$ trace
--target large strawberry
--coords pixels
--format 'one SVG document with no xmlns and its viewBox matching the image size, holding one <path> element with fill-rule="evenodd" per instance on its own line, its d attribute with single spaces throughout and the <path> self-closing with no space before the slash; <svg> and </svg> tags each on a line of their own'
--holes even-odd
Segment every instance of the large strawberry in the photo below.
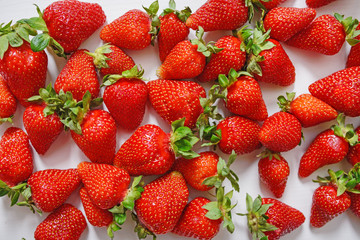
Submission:
<svg viewBox="0 0 360 240">
<path fill-rule="evenodd" d="M 360 83 L 360 66 L 357 66 L 338 71 L 332 74 L 313 83 L 309 86 L 309 90 L 312 95 L 327 103 L 335 109 L 340 112 L 342 112 L 346 115 L 353 117 L 360 116 L 360 88 L 358 87 Z"/>
<path fill-rule="evenodd" d="M 206 93 L 203 87 L 197 83 L 190 81 L 166 80 L 155 80 L 148 82 L 147 86 L 149 90 L 149 99 L 153 107 L 158 114 L 165 120 L 170 124 L 174 121 L 180 119 L 185 118 L 185 122 L 184 125 L 190 128 L 194 128 L 198 117 L 204 111 L 200 103 L 200 98 L 206 98 Z"/>
<path fill-rule="evenodd" d="M 14 96 L 11 92 L 7 84 L 1 74 L 0 77 L 0 124 L 7 121 L 11 121 L 12 117 L 14 114 L 17 108 L 17 102 Z"/>
<path fill-rule="evenodd" d="M 184 127 L 185 118 L 172 122 L 172 132 L 167 134 L 159 127 L 155 125 L 149 124 L 139 127 L 129 139 L 121 146 L 114 159 L 114 165 L 124 169 L 129 172 L 130 175 L 158 175 L 163 174 L 168 171 L 175 161 L 175 156 L 183 156 L 187 158 L 191 158 L 200 156 L 191 150 L 192 147 L 199 139 L 194 136 L 192 132 L 188 127 Z"/>
<path fill-rule="evenodd" d="M 347 160 L 348 160 L 350 164 L 354 166 L 356 163 L 360 162 L 360 144 L 356 144 L 355 146 L 350 146 L 349 151 L 347 156 Z M 359 136 L 360 132 L 360 126 L 355 129 L 355 133 Z"/>
<path fill-rule="evenodd" d="M 308 7 L 315 8 L 321 7 L 331 3 L 332 2 L 337 1 L 335 0 L 306 0 L 306 4 Z"/>
<path fill-rule="evenodd" d="M 208 0 L 194 13 L 187 19 L 186 24 L 189 27 L 195 30 L 200 26 L 204 28 L 205 31 L 224 30 L 232 30 L 236 29 L 240 27 L 247 22 L 248 18 L 248 8 L 244 0 Z"/>
<path fill-rule="evenodd" d="M 349 53 L 348 56 L 346 64 L 346 68 L 349 68 L 355 66 L 360 66 L 360 35 L 359 35 L 352 40 L 354 41 L 353 43 Z M 360 31 L 360 24 L 359 24 L 356 29 L 358 31 Z"/>
<path fill-rule="evenodd" d="M 85 218 L 81 211 L 76 208 L 70 204 L 64 204 L 49 215 L 48 215 L 46 219 L 38 225 L 35 231 L 34 236 L 35 240 L 61 239 L 78 240 L 85 229 L 87 225 Z"/>
</svg>

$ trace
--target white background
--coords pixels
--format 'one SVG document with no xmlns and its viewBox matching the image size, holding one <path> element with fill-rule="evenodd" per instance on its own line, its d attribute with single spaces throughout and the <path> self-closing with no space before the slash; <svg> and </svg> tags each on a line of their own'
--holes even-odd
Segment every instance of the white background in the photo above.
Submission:
<svg viewBox="0 0 360 240">
<path fill-rule="evenodd" d="M 318 184 L 311 182 L 318 175 L 325 175 L 329 167 L 325 167 L 304 179 L 299 179 L 297 173 L 300 158 L 315 136 L 322 131 L 330 127 L 335 122 L 328 122 L 304 130 L 305 141 L 302 145 L 282 155 L 288 160 L 291 171 L 285 193 L 280 200 L 300 210 L 306 217 L 305 223 L 297 230 L 283 237 L 284 240 L 297 239 L 301 240 L 316 239 L 322 239 L 333 240 L 342 238 L 346 239 L 358 239 L 360 234 L 360 219 L 348 211 L 330 222 L 320 229 L 311 228 L 309 222 L 312 195 Z M 350 47 L 345 44 L 339 53 L 332 57 L 296 49 L 282 44 L 296 68 L 296 82 L 290 87 L 280 87 L 261 83 L 264 98 L 270 115 L 279 111 L 276 102 L 277 96 L 288 92 L 295 91 L 299 94 L 308 92 L 307 87 L 315 81 L 344 68 L 346 60 Z M 265 197 L 274 197 L 259 181 L 257 170 L 257 156 L 262 150 L 260 149 L 250 154 L 239 156 L 233 167 L 240 178 L 240 193 L 235 193 L 233 201 L 239 203 L 234 210 L 233 218 L 236 228 L 232 235 L 222 228 L 215 239 L 250 239 L 246 224 L 246 218 L 238 216 L 236 212 L 245 212 L 245 194 L 248 193 L 254 197 L 259 194 Z M 27 208 L 15 206 L 9 209 L 10 200 L 3 197 L 0 201 L 0 239 L 33 239 L 33 234 L 37 226 L 48 214 L 41 216 L 33 215 Z M 44 169 L 53 168 L 63 169 L 74 168 L 82 161 L 88 160 L 73 142 L 69 133 L 63 132 L 44 156 L 39 156 L 34 150 L 35 171 Z M 0 0 L 0 22 L 7 22 L 37 15 L 31 1 L 18 0 L 11 1 Z M 134 0 L 130 1 L 120 0 L 105 0 L 97 1 L 89 0 L 89 2 L 97 2 L 101 5 L 107 16 L 107 23 L 112 21 L 131 9 L 149 5 L 153 0 Z M 133 59 L 145 69 L 145 77 L 151 80 L 156 79 L 155 72 L 160 63 L 156 47 L 150 46 L 140 51 L 126 51 Z M 339 0 L 317 10 L 317 15 L 337 13 L 360 18 L 360 4 L 358 0 Z M 57 76 L 65 64 L 65 60 L 55 56 L 48 52 L 49 61 L 47 79 L 47 83 L 55 81 Z M 171 128 L 160 118 L 148 104 L 142 125 L 149 123 L 153 123 L 162 127 L 167 132 Z M 96 228 L 88 224 L 88 228 L 84 232 L 81 239 L 107 239 L 106 228 Z M 124 225 L 123 229 L 115 234 L 115 239 L 138 239 L 133 230 L 134 225 L 130 221 Z M 99 36 L 100 28 L 81 47 L 93 51 L 102 44 Z M 181 9 L 185 6 L 190 6 L 193 12 L 206 1 L 195 1 L 177 0 L 177 9 Z M 117 151 L 121 145 L 132 133 L 118 128 L 117 143 Z M 22 119 L 24 108 L 19 106 L 15 116 L 13 126 L 23 128 Z M 228 31 L 206 33 L 205 40 L 211 40 L 215 41 L 222 36 L 231 33 Z M 306 7 L 305 0 L 289 0 L 281 6 Z M 67 201 L 83 210 L 77 190 Z M 330 167 L 335 170 L 341 169 L 348 170 L 351 165 L 345 160 L 340 163 Z M 181 239 L 176 234 L 158 235 L 158 239 Z M 48 5 L 49 1 L 38 1 L 34 1 L 42 10 Z M 355 127 L 360 125 L 359 118 L 348 118 L 348 122 L 354 123 Z M 0 136 L 11 125 L 7 123 L 0 126 Z M 161 9 L 166 8 L 168 4 L 168 0 L 159 0 Z M 191 199 L 201 194 L 191 189 Z M 155 177 L 147 177 L 147 183 Z M 202 195 L 212 198 L 210 194 L 206 193 Z M 227 159 L 227 156 L 218 152 L 222 156 Z M 194 36 L 193 30 L 189 38 Z"/>
</svg>

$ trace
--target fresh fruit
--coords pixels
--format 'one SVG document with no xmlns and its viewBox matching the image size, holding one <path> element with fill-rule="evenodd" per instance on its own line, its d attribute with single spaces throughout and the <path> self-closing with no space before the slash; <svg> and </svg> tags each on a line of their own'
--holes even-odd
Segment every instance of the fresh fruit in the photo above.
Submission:
<svg viewBox="0 0 360 240">
<path fill-rule="evenodd" d="M 248 8 L 246 5 L 245 0 L 208 0 L 194 13 L 186 20 L 186 25 L 194 30 L 198 29 L 199 26 L 203 27 L 204 31 L 225 30 L 232 30 L 236 29 L 240 27 L 246 23 L 248 19 Z"/>
<path fill-rule="evenodd" d="M 350 146 L 347 157 L 347 161 L 348 160 L 350 164 L 354 166 L 356 163 L 360 162 L 360 144 L 356 144 L 355 146 Z M 359 137 L 360 131 L 360 126 L 355 129 L 355 135 L 356 133 Z"/>
<path fill-rule="evenodd" d="M 130 138 L 121 146 L 114 159 L 114 165 L 124 169 L 132 176 L 143 175 L 158 175 L 166 173 L 172 166 L 175 160 L 175 155 L 187 158 L 199 157 L 200 156 L 191 150 L 192 147 L 199 139 L 194 136 L 192 132 L 188 127 L 184 127 L 185 118 L 172 122 L 172 132 L 168 134 L 164 132 L 161 128 L 155 125 L 149 124 L 144 125 L 138 128 Z"/>
<path fill-rule="evenodd" d="M 353 39 L 354 41 L 354 43 L 353 43 L 349 53 L 348 56 L 346 64 L 346 68 L 349 68 L 355 66 L 360 66 L 360 35 L 359 35 Z M 359 24 L 356 29 L 358 31 L 360 31 L 360 24 Z"/>
<path fill-rule="evenodd" d="M 70 204 L 64 204 L 49 215 L 48 215 L 46 219 L 38 225 L 35 231 L 34 236 L 35 240 L 61 239 L 71 240 L 75 240 L 79 239 L 81 235 L 87 226 L 85 218 L 81 211 L 76 208 Z M 56 229 L 56 231 L 53 230 Z"/>
<path fill-rule="evenodd" d="M 312 95 L 327 103 L 339 112 L 343 112 L 345 115 L 353 117 L 360 116 L 360 92 L 358 86 L 358 80 L 360 76 L 360 66 L 356 67 L 348 68 L 336 72 L 311 84 L 308 89 Z"/>
<path fill-rule="evenodd" d="M 200 103 L 200 98 L 206 98 L 206 93 L 203 87 L 197 83 L 192 81 L 164 80 L 155 80 L 148 82 L 147 86 L 149 90 L 149 99 L 151 104 L 155 110 L 164 120 L 170 124 L 174 121 L 180 119 L 185 118 L 185 122 L 184 125 L 190 128 L 194 128 L 198 117 L 204 111 Z"/>
<path fill-rule="evenodd" d="M 283 7 L 277 7 L 270 10 L 266 15 L 264 21 L 264 27 L 266 31 L 271 29 L 270 36 L 273 39 L 280 41 L 286 41 L 296 34 L 298 32 L 308 26 L 313 20 L 316 16 L 316 10 L 312 8 L 305 8 Z"/>
<path fill-rule="evenodd" d="M 14 114 L 17 108 L 17 102 L 13 94 L 12 94 L 3 77 L 0 74 L 0 124 L 4 122 L 9 121 L 11 122 L 12 117 Z"/>
<path fill-rule="evenodd" d="M 302 136 L 302 131 L 301 124 L 298 119 L 294 116 L 288 113 L 284 112 L 277 112 L 266 119 L 263 124 L 260 130 L 259 135 L 259 141 L 266 147 L 271 150 L 275 152 L 285 152 L 290 150 L 294 148 L 300 144 Z"/>
<path fill-rule="evenodd" d="M 336 1 L 334 0 L 306 0 L 306 4 L 308 7 L 315 8 L 321 7 L 331 3 L 332 2 Z"/>
<path fill-rule="evenodd" d="M 141 198 L 135 201 L 135 211 L 140 223 L 153 233 L 156 234 L 164 234 L 171 231 L 179 220 L 188 200 L 189 192 L 185 180 L 180 172 L 173 171 L 157 179 L 144 186 L 144 191 L 142 194 Z"/>
<path fill-rule="evenodd" d="M 358 217 L 360 218 L 360 194 L 358 193 L 348 192 L 349 197 L 350 195 L 351 204 L 349 209 Z M 360 186 L 358 183 L 355 187 L 356 190 L 359 191 L 360 191 Z"/>
<path fill-rule="evenodd" d="M 25 132 L 19 128 L 11 127 L 6 130 L 1 138 L 0 143 L 0 179 L 8 185 L 12 187 L 21 182 L 29 178 L 33 170 L 33 162 L 32 151 L 30 146 L 29 139 Z"/>
<path fill-rule="evenodd" d="M 130 182 L 130 177 L 128 173 L 124 170 L 115 166 L 110 165 L 106 164 L 101 164 L 86 162 L 81 162 L 78 166 L 78 171 L 81 179 L 93 203 L 98 207 L 102 209 L 107 209 L 111 208 L 121 202 L 124 198 L 126 194 L 128 186 Z"/>
</svg>

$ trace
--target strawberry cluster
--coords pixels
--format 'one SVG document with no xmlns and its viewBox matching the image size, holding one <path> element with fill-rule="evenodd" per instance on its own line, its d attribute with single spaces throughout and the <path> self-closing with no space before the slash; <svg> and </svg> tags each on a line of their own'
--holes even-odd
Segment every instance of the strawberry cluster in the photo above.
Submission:
<svg viewBox="0 0 360 240">
<path fill-rule="evenodd" d="M 17 108 L 17 101 L 25 108 L 22 120 L 23 128 L 12 126 L 5 131 L 0 141 L 0 196 L 9 196 L 12 205 L 27 206 L 32 212 L 50 213 L 34 232 L 34 239 L 79 239 L 88 222 L 95 227 L 106 227 L 110 239 L 119 231 L 130 213 L 139 239 L 169 233 L 200 239 L 212 239 L 218 234 L 221 225 L 231 233 L 235 231 L 232 215 L 235 206 L 233 194 L 240 191 L 239 179 L 233 165 L 238 155 L 249 154 L 264 146 L 258 162 L 259 179 L 277 198 L 281 198 L 286 189 L 291 167 L 281 153 L 291 151 L 303 141 L 303 129 L 336 119 L 338 124 L 318 134 L 300 159 L 298 177 L 305 178 L 326 165 L 337 163 L 347 158 L 354 167 L 350 172 L 329 170 L 329 176 L 315 180 L 323 185 L 314 191 L 310 220 L 311 227 L 321 227 L 348 208 L 360 216 L 360 148 L 358 136 L 360 128 L 354 129 L 352 124 L 345 125 L 345 116 L 360 117 L 360 26 L 358 20 L 338 14 L 316 16 L 316 8 L 329 4 L 335 0 L 306 0 L 308 8 L 278 7 L 284 0 L 209 0 L 193 13 L 189 7 L 179 11 L 173 0 L 160 14 L 157 0 L 148 7 L 130 10 L 104 26 L 106 16 L 100 5 L 72 0 L 61 0 L 51 3 L 42 11 L 36 6 L 38 16 L 0 25 L 0 123 L 12 121 Z M 295 67 L 281 44 L 325 55 L 336 55 L 346 41 L 351 45 L 345 69 L 338 71 L 311 84 L 305 94 L 288 93 L 277 98 L 280 111 L 269 116 L 261 88 L 262 83 L 283 87 L 295 84 Z M 246 201 L 248 213 L 242 215 L 247 217 L 249 229 L 253 239 L 277 239 L 301 226 L 306 219 L 302 212 L 276 199 L 258 197 L 254 200 L 247 194 Z M 32 148 L 40 155 L 46 155 L 63 131 L 69 131 L 72 139 L 89 161 L 80 162 L 75 169 L 48 169 L 35 171 Z M 143 76 L 145 70 L 132 59 L 127 50 L 142 50 L 157 42 L 160 65 L 156 72 L 157 80 L 147 81 Z M 46 46 L 55 54 L 68 60 L 54 82 L 46 86 L 48 59 Z M 167 132 L 157 125 L 144 122 L 147 105 L 172 128 Z M 99 37 L 105 44 L 92 51 L 79 48 L 100 27 Z M 79 194 L 85 215 L 66 201 L 79 187 Z M 233 31 L 214 42 L 205 42 L 206 33 L 216 30 Z M 117 150 L 117 129 L 133 132 Z M 215 150 L 216 146 L 224 154 L 231 154 L 225 161 Z M 204 192 L 213 193 L 213 200 L 202 196 Z M 145 185 L 146 176 L 155 176 L 154 180 Z M 198 195 L 191 199 L 189 194 L 192 188 Z M 187 39 L 191 30 L 195 31 L 195 38 Z M 254 29 L 244 25 L 247 21 L 254 24 Z"/>
</svg>

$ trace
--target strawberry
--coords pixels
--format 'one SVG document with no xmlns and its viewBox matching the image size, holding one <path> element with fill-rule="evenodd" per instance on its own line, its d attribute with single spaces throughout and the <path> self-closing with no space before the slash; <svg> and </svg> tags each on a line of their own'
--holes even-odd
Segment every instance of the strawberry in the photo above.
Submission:
<svg viewBox="0 0 360 240">
<path fill-rule="evenodd" d="M 88 55 L 92 56 L 94 60 L 94 64 L 99 71 L 102 75 L 115 74 L 119 74 L 124 71 L 129 70 L 135 66 L 133 59 L 122 50 L 114 45 L 106 44 L 97 48 L 94 53 L 86 52 Z"/>
<path fill-rule="evenodd" d="M 266 15 L 264 21 L 264 27 L 266 31 L 271 29 L 270 36 L 273 39 L 280 41 L 286 41 L 296 34 L 298 32 L 308 26 L 313 20 L 316 16 L 316 10 L 312 8 L 305 8 L 283 7 L 277 7 L 270 10 Z"/>
<path fill-rule="evenodd" d="M 355 66 L 360 66 L 360 43 L 359 45 L 360 39 L 360 35 L 359 35 L 353 39 L 354 41 L 354 43 L 353 43 L 349 53 L 348 56 L 346 64 L 346 68 L 349 68 Z M 356 29 L 356 31 L 360 31 L 360 24 L 359 24 Z"/>
<path fill-rule="evenodd" d="M 38 225 L 35 231 L 34 236 L 35 240 L 60 239 L 68 239 L 75 240 L 79 239 L 81 235 L 87 226 L 85 218 L 81 211 L 76 208 L 70 204 L 64 204 L 49 215 L 48 215 L 46 219 Z"/>
<path fill-rule="evenodd" d="M 334 0 L 306 0 L 306 4 L 308 7 L 315 8 L 321 7 L 331 3 L 332 2 L 336 1 Z"/>
<path fill-rule="evenodd" d="M 266 1 L 260 0 L 260 3 L 268 10 L 270 10 L 276 7 L 286 1 L 287 0 L 274 0 Z M 252 1 L 256 2 L 256 0 L 255 1 L 253 0 Z"/>
<path fill-rule="evenodd" d="M 278 96 L 278 104 L 283 111 L 288 112 L 294 115 L 300 122 L 303 127 L 310 127 L 325 122 L 335 119 L 338 115 L 336 110 L 326 103 L 310 94 L 302 94 L 295 98 L 295 92 L 291 93 L 286 93 L 287 99 L 283 96 Z"/>
<path fill-rule="evenodd" d="M 356 163 L 360 162 L 360 144 L 356 144 L 355 146 L 350 146 L 347 157 L 347 161 L 348 160 L 350 164 L 354 166 Z M 360 126 L 355 129 L 355 134 L 359 135 L 360 133 Z"/>
<path fill-rule="evenodd" d="M 132 176 L 139 175 L 158 175 L 163 174 L 168 171 L 175 161 L 175 155 L 190 158 L 196 157 L 200 156 L 191 150 L 192 147 L 199 139 L 194 136 L 192 132 L 188 127 L 184 127 L 185 118 L 172 122 L 172 132 L 167 134 L 159 127 L 155 125 L 149 124 L 144 125 L 138 128 L 130 138 L 121 146 L 114 159 L 114 165 L 124 169 Z"/>
<path fill-rule="evenodd" d="M 246 215 L 248 219 L 248 226 L 252 235 L 253 235 L 253 239 L 261 239 L 265 237 L 270 240 L 276 240 L 300 227 L 305 221 L 305 216 L 298 210 L 278 200 L 271 198 L 262 198 L 259 196 L 253 201 L 251 197 L 247 193 L 246 199 L 248 214 L 238 214 L 241 215 Z"/>
<path fill-rule="evenodd" d="M 297 118 L 290 114 L 285 112 L 277 112 L 266 119 L 263 124 L 260 130 L 259 135 L 259 139 L 262 144 L 269 149 L 275 152 L 285 152 L 290 150 L 294 148 L 300 144 L 302 136 L 302 131 L 301 124 Z"/>
<path fill-rule="evenodd" d="M 312 95 L 327 103 L 335 109 L 340 112 L 342 112 L 346 115 L 353 117 L 360 116 L 360 92 L 358 87 L 360 74 L 360 66 L 345 69 L 334 73 L 313 83 L 309 86 L 309 90 Z"/>
<path fill-rule="evenodd" d="M 208 218 L 206 215 L 209 211 L 202 207 L 211 202 L 209 199 L 202 197 L 196 197 L 191 201 L 187 204 L 178 222 L 172 231 L 174 233 L 181 236 L 189 237 L 199 239 L 209 240 L 216 236 L 220 229 L 220 225 L 223 219 L 219 219 L 213 220 Z"/>
<path fill-rule="evenodd" d="M 11 122 L 12 117 L 14 114 L 16 110 L 17 106 L 17 102 L 13 94 L 12 94 L 3 77 L 0 74 L 0 124 L 3 122 L 9 121 Z"/>
<path fill-rule="evenodd" d="M 261 154 L 261 158 L 258 164 L 258 170 L 260 179 L 270 190 L 274 195 L 278 198 L 282 197 L 285 189 L 288 177 L 290 173 L 290 169 L 288 164 L 286 160 L 279 154 L 270 151 L 266 151 Z"/>
<path fill-rule="evenodd" d="M 100 87 L 95 67 L 93 63 L 93 58 L 86 54 L 87 50 L 83 49 L 74 52 L 58 76 L 54 84 L 54 88 L 58 94 L 62 90 L 65 92 L 71 92 L 74 98 L 79 102 L 82 98 L 86 91 L 90 91 L 92 98 L 95 98 L 99 95 Z"/>
<path fill-rule="evenodd" d="M 166 80 L 156 80 L 148 82 L 147 86 L 149 90 L 149 99 L 151 104 L 155 110 L 164 120 L 170 124 L 174 121 L 185 117 L 185 121 L 184 125 L 190 128 L 194 128 L 198 117 L 204 111 L 200 103 L 200 98 L 206 98 L 206 93 L 203 87 L 197 83 L 190 81 Z"/>
<path fill-rule="evenodd" d="M 29 139 L 25 132 L 19 128 L 9 127 L 4 133 L 0 141 L 0 179 L 8 185 L 12 187 L 21 182 L 29 178 L 33 170 L 33 160 L 31 148 L 29 143 Z"/>
<path fill-rule="evenodd" d="M 349 208 L 356 216 L 360 218 L 360 194 L 358 193 L 348 192 L 349 197 L 350 195 L 351 203 L 350 208 Z M 355 187 L 356 190 L 360 191 L 360 186 L 358 183 Z"/>
<path fill-rule="evenodd" d="M 122 72 L 122 74 L 104 76 L 103 85 L 107 86 L 104 91 L 103 100 L 111 115 L 119 126 L 126 129 L 133 130 L 137 128 L 142 122 L 145 112 L 145 108 L 148 97 L 148 89 L 146 84 L 142 80 L 143 70 L 139 71 L 137 66 L 134 66 L 132 69 Z"/>
<path fill-rule="evenodd" d="M 185 180 L 180 172 L 173 171 L 159 178 L 158 178 L 146 185 L 140 199 L 135 201 L 135 211 L 139 222 L 154 234 L 164 234 L 171 231 L 179 220 L 188 200 L 189 192 Z"/>
<path fill-rule="evenodd" d="M 238 28 L 247 22 L 248 18 L 248 8 L 244 0 L 208 0 L 194 13 L 186 20 L 186 25 L 190 28 L 196 30 L 200 26 L 204 28 L 204 31 L 225 30 L 233 30 Z"/>
</svg>

